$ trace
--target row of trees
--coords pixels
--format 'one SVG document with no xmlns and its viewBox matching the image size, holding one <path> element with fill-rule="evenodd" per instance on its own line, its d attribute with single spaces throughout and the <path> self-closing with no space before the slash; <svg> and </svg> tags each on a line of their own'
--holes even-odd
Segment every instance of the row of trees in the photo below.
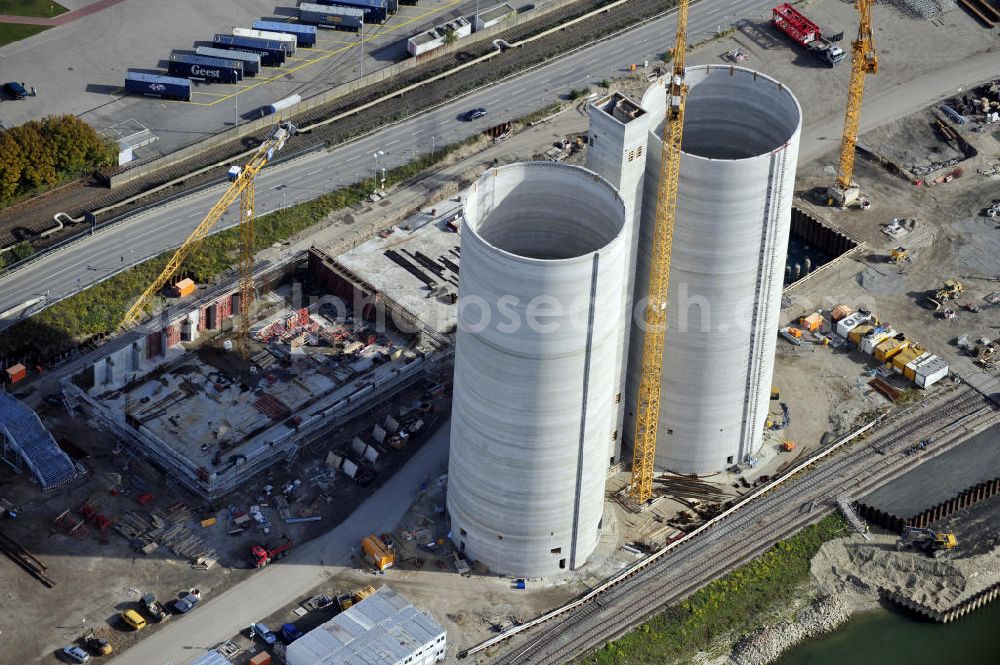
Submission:
<svg viewBox="0 0 1000 665">
<path fill-rule="evenodd" d="M 116 163 L 118 150 L 114 143 L 94 130 L 91 126 L 72 115 L 49 116 L 40 121 L 34 120 L 0 132 L 0 206 L 6 205 L 21 195 L 39 192 L 57 185 L 67 179 L 90 171 L 98 167 Z"/>
</svg>

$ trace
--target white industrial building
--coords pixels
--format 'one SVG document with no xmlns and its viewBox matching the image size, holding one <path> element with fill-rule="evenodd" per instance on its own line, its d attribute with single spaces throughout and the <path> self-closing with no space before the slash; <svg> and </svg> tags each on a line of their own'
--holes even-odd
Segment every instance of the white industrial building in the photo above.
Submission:
<svg viewBox="0 0 1000 665">
<path fill-rule="evenodd" d="M 770 393 L 802 111 L 791 92 L 780 82 L 748 69 L 726 66 L 698 66 L 687 68 L 688 95 L 672 255 L 656 460 L 656 467 L 686 474 L 711 474 L 755 454 L 760 448 Z M 638 105 L 619 96 L 596 101 L 591 111 L 592 129 L 587 166 L 617 185 L 625 202 L 637 201 L 638 244 L 631 260 L 634 302 L 640 303 L 647 291 L 660 166 L 666 97 L 663 78 L 649 86 Z M 626 444 L 631 444 L 643 345 L 642 312 L 631 312 L 623 434 Z M 641 108 L 646 114 L 614 112 L 622 106 Z M 646 141 L 635 141 L 638 130 L 647 132 Z M 636 179 L 635 170 L 643 168 L 646 176 Z"/>
<path fill-rule="evenodd" d="M 616 411 L 615 394 L 627 263 L 626 206 L 608 181 L 585 169 L 551 162 L 530 162 L 489 169 L 468 191 L 465 198 L 447 505 L 451 521 L 451 538 L 462 553 L 497 573 L 537 578 L 582 566 L 599 540 L 610 438 Z"/>
<path fill-rule="evenodd" d="M 285 652 L 287 665 L 427 665 L 444 660 L 446 649 L 446 633 L 444 628 L 428 615 L 415 607 L 406 599 L 388 586 L 383 586 L 374 593 L 290 644 Z"/>
</svg>

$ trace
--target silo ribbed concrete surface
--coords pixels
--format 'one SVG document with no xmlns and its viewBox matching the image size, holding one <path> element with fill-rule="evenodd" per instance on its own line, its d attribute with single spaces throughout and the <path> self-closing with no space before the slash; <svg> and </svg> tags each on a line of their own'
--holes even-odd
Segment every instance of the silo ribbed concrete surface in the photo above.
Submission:
<svg viewBox="0 0 1000 665">
<path fill-rule="evenodd" d="M 624 204 L 611 184 L 584 168 L 537 161 L 489 169 L 467 192 L 464 213 L 447 506 L 451 522 L 451 538 L 467 557 L 485 564 L 493 572 L 523 577 L 543 577 L 583 565 L 598 542 L 606 475 L 609 431 L 614 414 L 615 346 L 622 320 L 617 313 L 628 259 L 624 239 Z"/>
<path fill-rule="evenodd" d="M 691 87 L 687 103 L 670 282 L 656 466 L 685 474 L 711 474 L 758 452 L 767 415 L 788 238 L 802 112 L 795 98 L 783 84 L 751 70 L 721 66 L 689 67 L 686 78 Z M 641 105 L 652 115 L 641 218 L 635 294 L 637 303 L 646 296 L 659 175 L 665 96 L 662 80 L 646 91 Z M 636 326 L 634 317 L 629 361 L 627 437 L 633 436 L 635 401 L 640 375 L 643 336 Z"/>
</svg>

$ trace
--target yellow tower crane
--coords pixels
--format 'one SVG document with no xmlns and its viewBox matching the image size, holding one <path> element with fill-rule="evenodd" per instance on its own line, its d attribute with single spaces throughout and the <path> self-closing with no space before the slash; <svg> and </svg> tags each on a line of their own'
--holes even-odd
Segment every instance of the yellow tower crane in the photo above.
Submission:
<svg viewBox="0 0 1000 665">
<path fill-rule="evenodd" d="M 852 42 L 852 68 L 840 156 L 838 176 L 835 184 L 828 189 L 828 194 L 833 204 L 845 208 L 858 200 L 860 196 L 860 189 L 853 179 L 855 154 L 866 75 L 878 73 L 878 61 L 872 28 L 871 10 L 875 0 L 855 0 L 856 8 L 859 16 L 858 38 Z"/>
<path fill-rule="evenodd" d="M 659 414 L 667 303 L 672 245 L 675 223 L 685 105 L 688 88 L 685 79 L 685 66 L 687 43 L 688 0 L 679 0 L 678 5 L 676 43 L 673 52 L 672 74 L 666 85 L 667 102 L 664 126 L 652 253 L 645 315 L 646 329 L 643 349 L 640 384 L 637 401 L 630 498 L 640 505 L 651 499 Z"/>
<path fill-rule="evenodd" d="M 254 217 L 254 181 L 260 171 L 284 145 L 287 139 L 296 130 L 291 123 L 282 123 L 262 144 L 236 176 L 229 187 L 186 240 L 175 252 L 163 270 L 135 302 L 120 323 L 121 328 L 126 329 L 136 323 L 142 315 L 149 300 L 167 284 L 186 258 L 208 234 L 227 209 L 236 199 L 240 198 L 240 220 L 239 229 L 240 245 L 239 268 L 240 295 L 239 308 L 240 325 L 236 339 L 238 348 L 245 358 L 249 352 L 249 318 L 253 295 Z"/>
</svg>

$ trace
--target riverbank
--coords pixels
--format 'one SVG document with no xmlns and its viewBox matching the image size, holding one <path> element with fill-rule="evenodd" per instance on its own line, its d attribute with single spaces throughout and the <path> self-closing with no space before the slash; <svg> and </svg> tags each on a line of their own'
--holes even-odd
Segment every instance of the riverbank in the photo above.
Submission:
<svg viewBox="0 0 1000 665">
<path fill-rule="evenodd" d="M 935 612 L 945 612 L 1000 581 L 1000 502 L 994 498 L 934 526 L 939 530 L 955 532 L 959 547 L 941 558 L 933 558 L 911 548 L 897 550 L 898 537 L 894 534 L 871 534 L 869 540 L 857 534 L 823 543 L 811 561 L 809 581 L 803 585 L 792 603 L 777 604 L 758 617 L 759 626 L 751 632 L 718 640 L 714 647 L 699 654 L 697 661 L 703 665 L 764 665 L 781 662 L 784 654 L 797 645 L 833 633 L 860 614 L 884 609 L 887 596 L 894 595 Z M 993 605 L 969 616 L 985 611 L 998 612 Z"/>
</svg>

